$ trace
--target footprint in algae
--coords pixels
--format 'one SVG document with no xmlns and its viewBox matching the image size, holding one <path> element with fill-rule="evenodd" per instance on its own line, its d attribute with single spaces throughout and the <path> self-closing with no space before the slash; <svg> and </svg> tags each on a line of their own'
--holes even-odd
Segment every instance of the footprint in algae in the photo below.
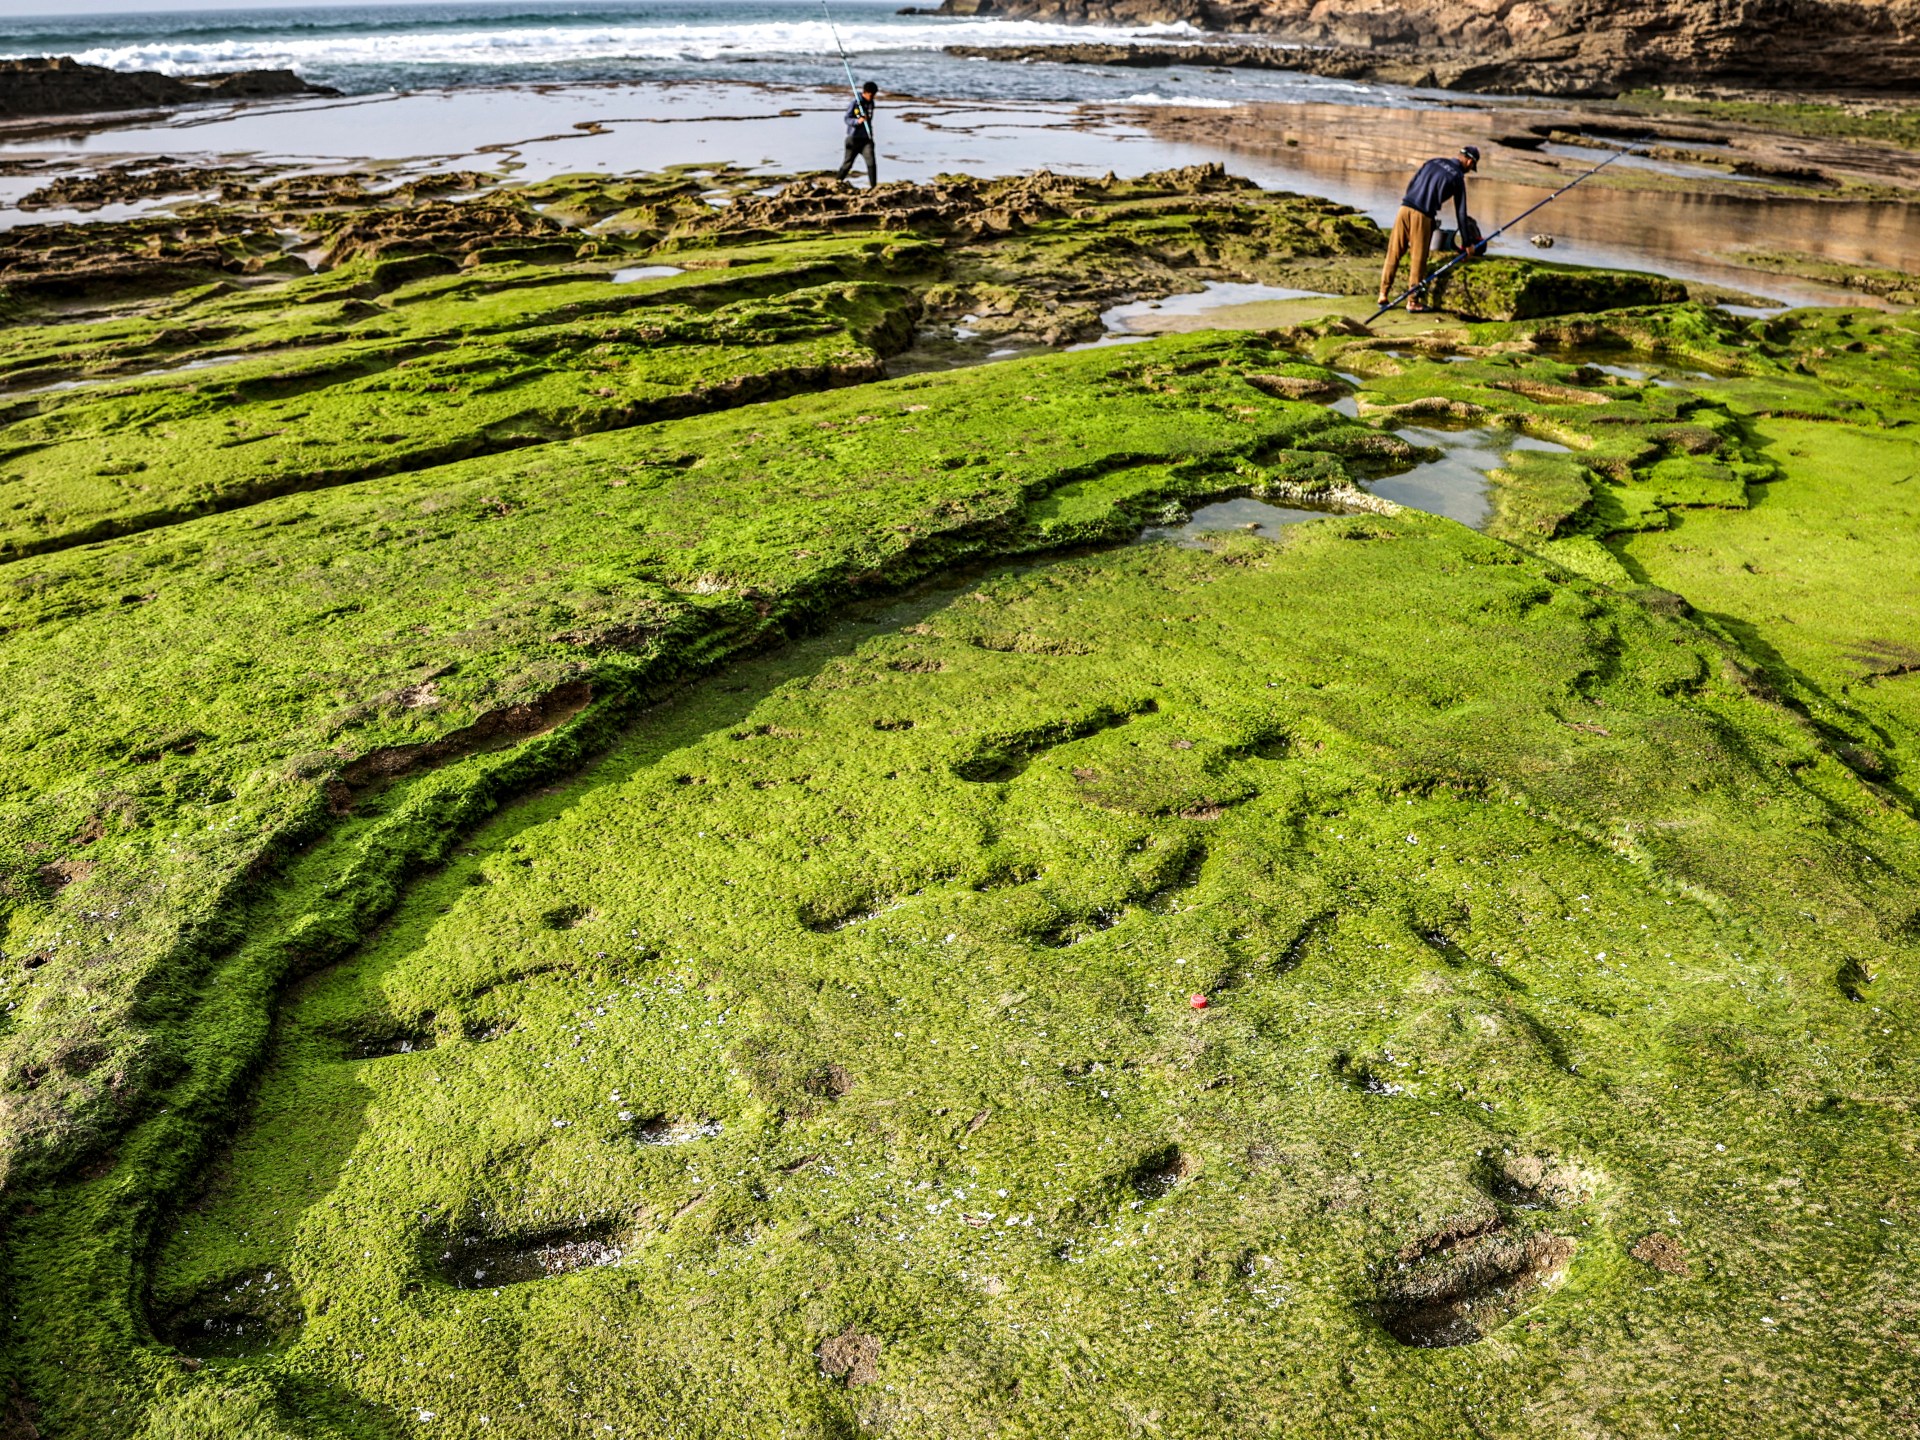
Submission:
<svg viewBox="0 0 1920 1440">
<path fill-rule="evenodd" d="M 184 1304 L 159 1310 L 149 1317 L 154 1334 L 183 1354 L 199 1359 L 236 1358 L 260 1354 L 295 1339 L 305 1319 L 296 1289 L 286 1273 L 269 1270 L 243 1274 L 208 1289 Z"/>
<path fill-rule="evenodd" d="M 1405 1345 L 1428 1348 L 1460 1346 L 1480 1341 L 1538 1302 L 1563 1280 L 1577 1245 L 1572 1238 L 1543 1231 L 1518 1231 L 1496 1217 L 1479 1224 L 1450 1228 L 1401 1250 L 1381 1279 L 1374 1313 L 1388 1332 Z"/>
<path fill-rule="evenodd" d="M 1196 1158 L 1169 1144 L 1145 1156 L 1128 1176 L 1128 1184 L 1142 1200 L 1155 1200 L 1170 1194 L 1181 1184 L 1194 1176 L 1199 1168 Z"/>
<path fill-rule="evenodd" d="M 605 1231 L 589 1229 L 554 1232 L 534 1237 L 456 1236 L 448 1242 L 439 1257 L 443 1276 L 458 1289 L 496 1288 L 554 1277 L 582 1270 L 618 1264 L 626 1255 L 626 1246 Z"/>
</svg>

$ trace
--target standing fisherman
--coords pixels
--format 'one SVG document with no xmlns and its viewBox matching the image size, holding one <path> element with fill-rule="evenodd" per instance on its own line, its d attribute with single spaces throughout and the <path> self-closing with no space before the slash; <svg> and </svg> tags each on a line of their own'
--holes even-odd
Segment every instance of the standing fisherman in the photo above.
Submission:
<svg viewBox="0 0 1920 1440">
<path fill-rule="evenodd" d="M 870 188 L 877 186 L 877 158 L 873 132 L 873 120 L 878 89 L 876 82 L 867 81 L 853 98 L 845 112 L 846 136 L 844 158 L 835 178 L 844 182 L 857 159 L 864 157 L 869 176 Z"/>
<path fill-rule="evenodd" d="M 1458 158 L 1439 157 L 1426 162 L 1414 176 L 1404 196 L 1392 229 L 1380 286 L 1379 305 L 1387 307 L 1402 254 L 1410 256 L 1410 285 L 1416 292 L 1425 277 L 1436 217 L 1442 206 L 1450 200 L 1454 203 L 1460 245 L 1465 248 L 1474 230 L 1466 209 L 1466 176 L 1476 170 L 1481 154 L 1473 144 L 1461 148 Z M 1428 308 L 1416 294 L 1406 302 L 1409 312 L 1425 312 Z"/>
</svg>

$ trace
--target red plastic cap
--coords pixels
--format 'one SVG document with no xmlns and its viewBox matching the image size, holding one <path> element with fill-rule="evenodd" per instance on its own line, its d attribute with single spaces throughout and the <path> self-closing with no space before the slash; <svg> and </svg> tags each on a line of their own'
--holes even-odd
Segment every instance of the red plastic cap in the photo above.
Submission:
<svg viewBox="0 0 1920 1440">
<path fill-rule="evenodd" d="M 1201 993 L 1195 993 L 1190 996 L 1190 1004 L 1193 1009 L 1200 1010 L 1208 1008 L 1210 1003 L 1208 996 Z"/>
</svg>

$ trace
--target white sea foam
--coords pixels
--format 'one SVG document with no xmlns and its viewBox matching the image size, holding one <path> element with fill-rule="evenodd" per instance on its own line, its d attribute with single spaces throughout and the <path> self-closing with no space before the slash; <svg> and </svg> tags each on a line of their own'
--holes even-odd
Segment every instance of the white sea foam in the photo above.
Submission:
<svg viewBox="0 0 1920 1440">
<path fill-rule="evenodd" d="M 191 39 L 155 39 L 92 48 L 74 56 L 82 62 L 117 69 L 183 74 L 250 68 L 284 68 L 304 71 L 356 67 L 547 65 L 616 60 L 695 61 L 835 55 L 834 39 L 824 20 L 741 24 L 559 26 L 438 31 L 346 33 Z M 850 54 L 934 52 L 953 44 L 1001 47 L 1058 41 L 1084 43 L 1195 37 L 1200 33 L 1184 23 L 1122 28 L 995 20 L 841 25 L 838 36 Z"/>
<path fill-rule="evenodd" d="M 1166 96 L 1153 92 L 1146 92 L 1125 97 L 1119 103 L 1132 105 L 1216 109 L 1236 108 L 1241 102 L 1219 98 L 1184 96 Z"/>
</svg>

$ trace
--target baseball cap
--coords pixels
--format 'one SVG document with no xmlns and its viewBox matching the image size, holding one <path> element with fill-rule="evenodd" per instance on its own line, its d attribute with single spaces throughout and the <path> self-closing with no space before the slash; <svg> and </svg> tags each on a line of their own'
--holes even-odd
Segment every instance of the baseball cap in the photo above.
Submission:
<svg viewBox="0 0 1920 1440">
<path fill-rule="evenodd" d="M 1470 144 L 1461 146 L 1460 155 L 1476 164 L 1480 161 L 1481 151 L 1475 146 Z"/>
</svg>

